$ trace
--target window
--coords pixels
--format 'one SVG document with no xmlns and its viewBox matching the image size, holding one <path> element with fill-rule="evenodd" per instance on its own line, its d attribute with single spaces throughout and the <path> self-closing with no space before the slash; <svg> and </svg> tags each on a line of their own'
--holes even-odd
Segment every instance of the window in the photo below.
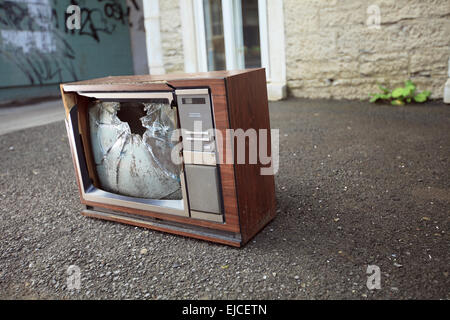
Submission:
<svg viewBox="0 0 450 320">
<path fill-rule="evenodd" d="M 226 70 L 265 67 L 268 76 L 268 67 L 267 19 L 266 0 L 196 0 L 194 4 L 197 39 L 198 63 L 201 71 Z"/>
</svg>

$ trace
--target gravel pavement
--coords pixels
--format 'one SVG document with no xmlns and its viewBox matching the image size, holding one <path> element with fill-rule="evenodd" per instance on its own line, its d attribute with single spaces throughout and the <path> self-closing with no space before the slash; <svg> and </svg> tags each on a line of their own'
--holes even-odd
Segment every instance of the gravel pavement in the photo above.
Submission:
<svg viewBox="0 0 450 320">
<path fill-rule="evenodd" d="M 397 107 L 369 104 L 365 102 L 292 99 L 271 104 L 271 128 L 280 128 L 280 169 L 276 177 L 277 218 L 243 248 L 238 249 L 202 241 L 84 217 L 80 215 L 81 208 L 64 124 L 62 121 L 0 136 L 0 250 L 0 299 L 236 299 L 450 299 L 449 268 L 450 158 L 450 106 L 437 102 L 419 106 Z M 368 265 L 377 265 L 381 271 L 381 289 L 369 290 L 366 285 Z M 77 265 L 81 272 L 81 290 L 67 290 L 67 267 Z"/>
</svg>

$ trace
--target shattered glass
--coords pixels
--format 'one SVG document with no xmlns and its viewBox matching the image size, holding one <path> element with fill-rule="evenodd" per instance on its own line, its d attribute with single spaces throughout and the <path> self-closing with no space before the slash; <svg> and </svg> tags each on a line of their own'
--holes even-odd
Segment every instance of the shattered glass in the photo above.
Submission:
<svg viewBox="0 0 450 320">
<path fill-rule="evenodd" d="M 93 155 L 101 188 L 112 193 L 135 197 L 151 199 L 181 199 L 180 167 L 171 161 L 171 153 L 174 145 L 171 140 L 172 132 L 176 130 L 175 113 L 167 103 L 148 103 L 126 102 L 127 103 L 94 101 L 89 108 L 89 117 L 90 137 Z M 135 116 L 134 120 L 124 121 L 118 116 L 119 112 L 129 118 L 142 113 L 143 117 Z M 139 135 L 135 132 L 144 132 Z"/>
</svg>

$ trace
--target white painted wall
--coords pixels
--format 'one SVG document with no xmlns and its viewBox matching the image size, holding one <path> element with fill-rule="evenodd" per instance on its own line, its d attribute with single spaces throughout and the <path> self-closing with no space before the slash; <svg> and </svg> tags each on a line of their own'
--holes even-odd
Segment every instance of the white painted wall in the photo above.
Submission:
<svg viewBox="0 0 450 320">
<path fill-rule="evenodd" d="M 127 0 L 127 5 L 130 9 L 130 14 L 129 18 L 130 22 L 130 34 L 132 54 L 134 71 L 134 74 L 140 75 L 149 73 L 149 69 L 148 64 L 147 55 L 146 36 L 144 22 L 144 17 L 143 0 L 135 0 L 136 6 L 134 4 L 132 0 Z"/>
<path fill-rule="evenodd" d="M 444 103 L 450 104 L 450 58 L 449 56 L 448 65 L 448 79 L 444 87 L 444 98 L 443 96 Z"/>
<path fill-rule="evenodd" d="M 286 69 L 285 46 L 285 34 L 284 25 L 283 4 L 283 0 L 267 0 L 268 37 L 270 74 L 270 80 L 267 87 L 269 100 L 280 100 L 286 98 L 287 94 L 286 85 Z"/>
<path fill-rule="evenodd" d="M 163 61 L 162 47 L 161 42 L 160 21 L 159 0 L 147 0 L 143 2 L 144 14 L 144 22 L 146 35 L 147 55 L 149 70 L 149 74 L 165 74 L 165 71 Z"/>
<path fill-rule="evenodd" d="M 197 35 L 195 31 L 195 21 L 190 17 L 194 17 L 194 7 L 193 0 L 179 0 L 181 20 L 182 29 L 183 47 L 184 64 L 184 68 L 185 72 L 198 72 L 200 69 L 198 62 Z"/>
</svg>

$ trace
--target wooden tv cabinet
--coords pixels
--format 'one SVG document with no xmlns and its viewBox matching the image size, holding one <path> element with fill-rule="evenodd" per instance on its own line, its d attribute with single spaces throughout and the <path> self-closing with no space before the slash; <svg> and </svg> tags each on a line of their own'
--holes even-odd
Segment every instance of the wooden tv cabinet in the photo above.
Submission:
<svg viewBox="0 0 450 320">
<path fill-rule="evenodd" d="M 274 218 L 276 210 L 274 179 L 274 175 L 260 175 L 260 169 L 270 165 L 263 165 L 259 161 L 255 164 L 221 163 L 217 164 L 220 175 L 221 194 L 223 202 L 223 222 L 209 221 L 137 208 L 132 206 L 102 203 L 89 199 L 84 191 L 83 178 L 80 168 L 84 165 L 93 184 L 97 184 L 88 135 L 89 131 L 87 111 L 89 99 L 79 93 L 100 92 L 128 92 L 171 92 L 181 89 L 208 88 L 210 95 L 215 129 L 222 131 L 224 138 L 227 129 L 268 129 L 268 154 L 271 155 L 269 114 L 265 73 L 263 68 L 235 71 L 220 71 L 203 73 L 135 76 L 117 76 L 77 82 L 61 84 L 61 92 L 66 114 L 66 121 L 81 200 L 86 207 L 82 212 L 83 215 L 147 228 L 239 247 L 246 243 Z M 223 141 L 224 153 L 236 157 L 231 141 Z M 82 146 L 83 159 L 78 156 L 76 140 L 79 136 L 78 150 Z M 75 114 L 78 120 L 73 123 Z"/>
</svg>

